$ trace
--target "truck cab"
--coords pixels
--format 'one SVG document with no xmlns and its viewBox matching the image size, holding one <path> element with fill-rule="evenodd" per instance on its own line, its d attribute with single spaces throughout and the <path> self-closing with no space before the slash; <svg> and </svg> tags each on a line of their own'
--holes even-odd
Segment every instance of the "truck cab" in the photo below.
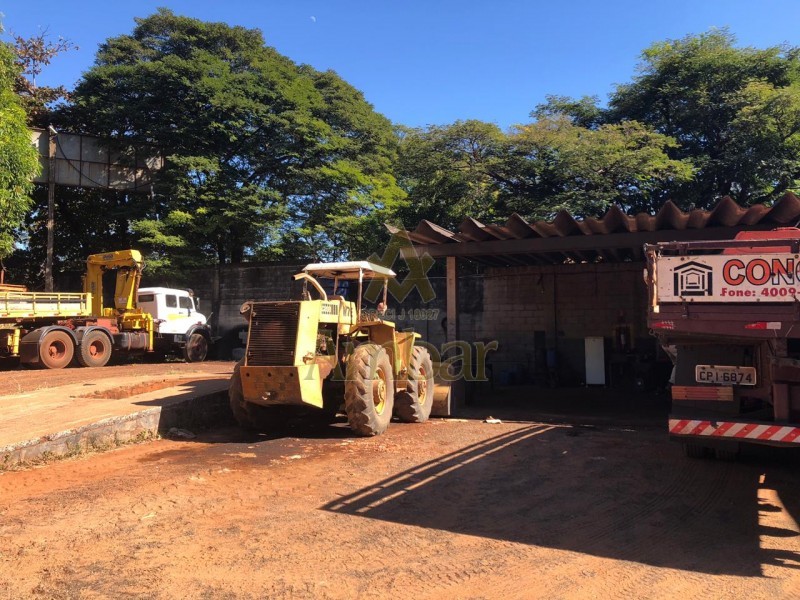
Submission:
<svg viewBox="0 0 800 600">
<path fill-rule="evenodd" d="M 191 291 L 178 289 L 159 287 L 147 287 L 138 289 L 137 307 L 154 318 L 154 343 L 155 349 L 166 353 L 171 352 L 182 355 L 188 362 L 198 362 L 206 358 L 211 338 L 206 316 L 197 311 L 200 299 L 196 299 Z"/>
</svg>

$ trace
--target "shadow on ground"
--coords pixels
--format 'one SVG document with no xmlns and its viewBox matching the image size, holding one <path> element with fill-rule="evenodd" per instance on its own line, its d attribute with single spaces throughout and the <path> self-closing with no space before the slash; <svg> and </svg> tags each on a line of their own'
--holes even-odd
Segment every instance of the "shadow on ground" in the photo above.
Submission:
<svg viewBox="0 0 800 600">
<path fill-rule="evenodd" d="M 800 568 L 800 554 L 788 548 L 796 548 L 796 530 L 762 524 L 769 512 L 786 510 L 794 517 L 800 515 L 800 485 L 795 474 L 799 461 L 796 453 L 749 457 L 738 463 L 688 460 L 658 432 L 535 424 L 475 444 L 380 481 L 322 507 L 328 511 L 518 543 L 542 546 L 665 567 L 708 573 L 761 577 L 764 563 Z M 758 499 L 769 489 L 784 506 Z M 764 549 L 760 536 L 771 538 L 770 549 Z"/>
<path fill-rule="evenodd" d="M 590 387 L 563 387 L 555 388 L 536 386 L 517 386 L 490 388 L 485 384 L 480 384 L 470 396 L 468 404 L 458 413 L 468 418 L 477 418 L 500 411 L 509 419 L 556 423 L 571 423 L 578 422 L 622 425 L 627 424 L 665 426 L 670 405 L 669 393 L 664 390 L 643 392 L 630 388 Z"/>
</svg>

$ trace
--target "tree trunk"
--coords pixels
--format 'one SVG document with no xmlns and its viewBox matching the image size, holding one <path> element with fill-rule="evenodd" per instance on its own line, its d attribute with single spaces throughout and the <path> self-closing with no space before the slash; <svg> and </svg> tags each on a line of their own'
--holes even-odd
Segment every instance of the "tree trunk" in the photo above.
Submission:
<svg viewBox="0 0 800 600">
<path fill-rule="evenodd" d="M 244 248 L 236 244 L 231 250 L 231 263 L 241 263 L 243 260 Z"/>
</svg>

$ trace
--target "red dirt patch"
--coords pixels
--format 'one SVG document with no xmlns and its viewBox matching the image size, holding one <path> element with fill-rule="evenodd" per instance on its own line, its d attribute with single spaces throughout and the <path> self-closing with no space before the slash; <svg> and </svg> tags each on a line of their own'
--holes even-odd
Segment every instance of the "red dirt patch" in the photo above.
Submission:
<svg viewBox="0 0 800 600">
<path fill-rule="evenodd" d="M 95 368 L 69 368 L 58 370 L 40 370 L 24 369 L 0 370 L 0 396 L 13 395 L 45 389 L 81 383 L 91 385 L 124 377 L 151 378 L 157 379 L 167 376 L 179 376 L 201 378 L 223 374 L 230 375 L 234 363 L 230 361 L 209 361 L 201 363 L 168 362 L 156 364 L 136 363 Z"/>
<path fill-rule="evenodd" d="M 129 398 L 138 395 L 189 384 L 214 378 L 211 376 L 207 377 L 198 377 L 174 379 L 163 379 L 159 381 L 149 381 L 127 386 L 122 386 L 81 395 L 81 397 L 88 398 L 119 399 Z"/>
</svg>

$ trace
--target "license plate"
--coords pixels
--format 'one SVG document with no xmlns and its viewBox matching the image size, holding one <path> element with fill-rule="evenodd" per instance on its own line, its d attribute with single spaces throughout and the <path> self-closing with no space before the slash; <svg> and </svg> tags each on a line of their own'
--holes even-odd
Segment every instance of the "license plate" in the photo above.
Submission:
<svg viewBox="0 0 800 600">
<path fill-rule="evenodd" d="M 756 385 L 756 369 L 753 367 L 731 366 L 703 365 L 697 365 L 695 374 L 697 383 L 704 383 L 720 385 Z"/>
</svg>

